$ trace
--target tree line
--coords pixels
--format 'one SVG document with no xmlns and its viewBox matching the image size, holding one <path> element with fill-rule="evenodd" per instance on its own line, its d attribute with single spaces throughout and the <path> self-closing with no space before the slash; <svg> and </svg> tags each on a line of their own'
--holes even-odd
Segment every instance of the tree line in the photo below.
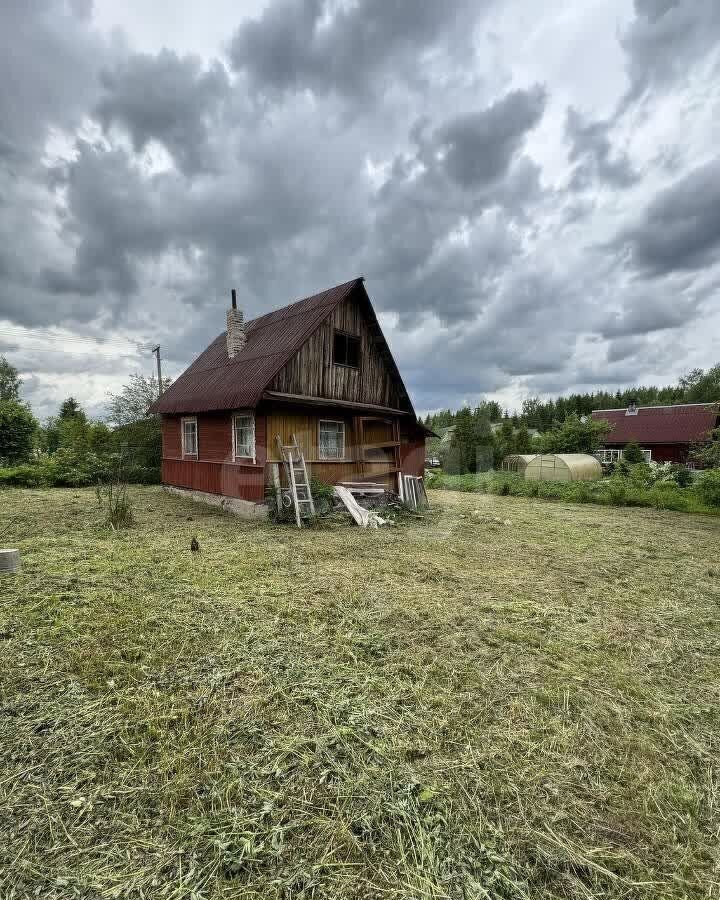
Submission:
<svg viewBox="0 0 720 900">
<path fill-rule="evenodd" d="M 504 412 L 496 401 L 483 401 L 473 409 L 466 407 L 454 412 L 448 409 L 426 416 L 425 424 L 442 436 L 449 428 L 453 428 L 451 440 L 436 438 L 428 441 L 428 457 L 437 458 L 449 474 L 485 471 L 497 467 L 506 456 L 513 454 L 540 453 L 594 453 L 600 446 L 610 427 L 606 422 L 594 422 L 589 415 L 594 410 L 626 407 L 634 400 L 641 406 L 720 401 L 720 363 L 709 370 L 695 369 L 680 379 L 677 385 L 667 387 L 641 386 L 614 392 L 600 391 L 542 400 L 536 397 L 525 400 L 519 413 Z M 697 462 L 712 467 L 718 466 L 717 439 L 704 448 L 697 448 L 694 455 Z"/>
<path fill-rule="evenodd" d="M 21 381 L 18 371 L 4 357 L 0 357 L 0 484 L 51 485 L 79 486 L 97 483 L 110 471 L 117 472 L 120 464 L 127 480 L 152 484 L 160 480 L 161 450 L 160 417 L 148 415 L 148 408 L 158 394 L 157 379 L 134 374 L 120 393 L 108 395 L 108 415 L 106 421 L 92 421 L 75 398 L 69 397 L 61 403 L 57 413 L 42 424 L 38 422 L 29 406 L 20 399 Z M 171 381 L 164 379 L 164 387 Z"/>
<path fill-rule="evenodd" d="M 640 406 L 669 405 L 680 403 L 698 403 L 720 401 L 720 363 L 707 370 L 696 368 L 680 378 L 678 384 L 666 387 L 650 386 L 638 386 L 612 392 L 604 391 L 577 393 L 546 400 L 535 397 L 524 400 L 520 412 L 503 411 L 496 401 L 483 401 L 473 411 L 493 424 L 508 418 L 515 427 L 522 425 L 530 429 L 545 431 L 562 422 L 570 415 L 587 416 L 593 411 L 627 407 L 631 400 L 636 400 Z M 425 425 L 434 430 L 442 429 L 456 424 L 456 420 L 462 410 L 454 412 L 449 409 L 425 416 Z"/>
</svg>

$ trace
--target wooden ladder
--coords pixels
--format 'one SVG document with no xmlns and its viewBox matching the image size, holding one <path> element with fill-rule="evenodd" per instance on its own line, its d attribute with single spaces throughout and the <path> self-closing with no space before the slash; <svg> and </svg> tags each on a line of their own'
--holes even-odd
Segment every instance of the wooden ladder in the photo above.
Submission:
<svg viewBox="0 0 720 900">
<path fill-rule="evenodd" d="M 305 459 L 294 432 L 291 436 L 292 443 L 288 445 L 283 445 L 280 436 L 276 434 L 276 442 L 280 457 L 284 465 L 298 529 L 302 527 L 302 518 L 307 518 L 315 515 L 315 507 L 311 491 Z"/>
</svg>

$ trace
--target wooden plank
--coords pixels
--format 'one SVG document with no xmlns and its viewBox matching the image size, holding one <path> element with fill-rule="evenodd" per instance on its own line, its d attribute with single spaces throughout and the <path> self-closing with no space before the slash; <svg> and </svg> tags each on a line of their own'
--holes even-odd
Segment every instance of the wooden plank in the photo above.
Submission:
<svg viewBox="0 0 720 900">
<path fill-rule="evenodd" d="M 364 445 L 363 449 L 366 450 L 382 449 L 399 447 L 401 445 L 401 441 L 390 440 L 386 441 L 376 442 Z"/>
<path fill-rule="evenodd" d="M 279 470 L 279 463 L 271 463 L 271 471 L 273 483 L 275 491 L 278 514 L 282 511 L 282 494 Z"/>
<path fill-rule="evenodd" d="M 318 396 L 284 393 L 276 391 L 264 391 L 263 399 L 302 404 L 313 406 L 319 405 L 328 408 L 337 407 L 358 410 L 370 410 L 398 416 L 413 416 L 409 411 L 366 403 L 355 402 Z"/>
</svg>

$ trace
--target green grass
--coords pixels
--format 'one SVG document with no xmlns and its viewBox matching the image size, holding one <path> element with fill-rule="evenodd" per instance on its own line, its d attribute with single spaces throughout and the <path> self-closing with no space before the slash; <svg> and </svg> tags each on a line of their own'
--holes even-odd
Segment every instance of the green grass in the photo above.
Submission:
<svg viewBox="0 0 720 900">
<path fill-rule="evenodd" d="M 395 528 L 369 532 L 338 522 L 305 530 L 242 522 L 151 488 L 133 488 L 135 528 L 116 532 L 105 527 L 92 490 L 8 490 L 0 492 L 0 545 L 22 549 L 23 573 L 0 580 L 0 896 L 4 898 L 328 898 L 332 900 L 530 898 L 710 898 L 718 896 L 720 705 L 720 525 L 716 519 L 651 510 L 556 503 L 518 497 L 432 492 L 432 512 Z M 188 551 L 195 534 L 201 552 Z"/>
<path fill-rule="evenodd" d="M 610 506 L 625 506 L 642 507 L 710 515 L 720 515 L 720 507 L 709 505 L 702 500 L 695 487 L 681 488 L 673 482 L 661 482 L 649 487 L 631 478 L 618 476 L 594 481 L 563 482 L 549 481 L 529 481 L 513 473 L 492 471 L 459 475 L 431 472 L 428 477 L 428 483 L 433 489 L 530 497 L 537 497 L 547 500 L 562 500 L 567 502 L 588 503 Z"/>
</svg>

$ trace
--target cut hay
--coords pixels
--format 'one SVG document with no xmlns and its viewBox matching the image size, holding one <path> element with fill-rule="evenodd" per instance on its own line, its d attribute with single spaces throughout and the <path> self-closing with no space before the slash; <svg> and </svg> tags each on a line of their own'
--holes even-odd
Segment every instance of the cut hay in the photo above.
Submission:
<svg viewBox="0 0 720 900">
<path fill-rule="evenodd" d="M 662 512 L 547 503 L 520 498 L 435 492 L 429 516 L 380 533 L 330 523 L 303 530 L 240 520 L 149 488 L 134 488 L 136 527 L 115 533 L 106 527 L 91 491 L 2 491 L 0 529 L 23 554 L 23 571 L 0 581 L 0 898 L 53 898 L 373 900 L 510 900 L 704 898 L 717 894 L 720 604 L 717 519 Z M 187 550 L 194 535 L 202 552 Z"/>
</svg>

